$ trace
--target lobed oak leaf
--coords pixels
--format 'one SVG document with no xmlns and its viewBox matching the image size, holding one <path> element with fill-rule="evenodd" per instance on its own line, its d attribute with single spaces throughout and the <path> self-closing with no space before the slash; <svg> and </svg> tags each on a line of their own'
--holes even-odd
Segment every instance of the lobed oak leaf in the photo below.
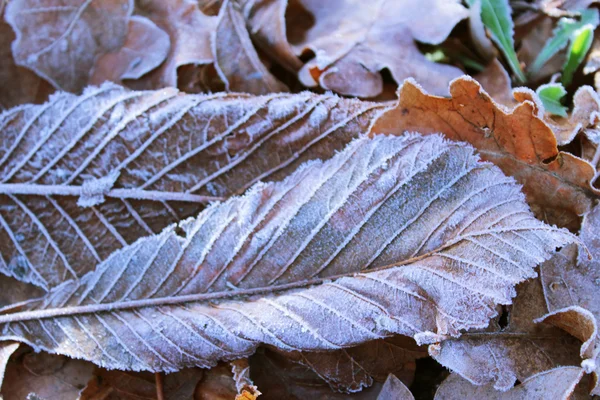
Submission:
<svg viewBox="0 0 600 400">
<path fill-rule="evenodd" d="M 328 158 L 362 131 L 366 131 L 375 115 L 382 109 L 381 105 L 312 94 L 253 96 L 219 94 L 204 96 L 182 94 L 173 89 L 151 92 L 133 92 L 109 83 L 97 88 L 89 88 L 80 96 L 63 93 L 53 96 L 49 102 L 42 106 L 26 105 L 0 114 L 1 137 L 0 164 L 0 272 L 49 289 L 68 279 L 78 279 L 115 251 L 145 235 L 157 233 L 170 224 L 198 213 L 207 202 L 240 193 L 261 178 L 282 179 L 304 161 L 315 158 Z"/>
<path fill-rule="evenodd" d="M 30 69 L 59 89 L 75 92 L 80 92 L 88 83 L 90 74 L 98 58 L 102 55 L 119 50 L 125 42 L 129 20 L 134 8 L 133 0 L 68 0 L 64 1 L 50 0 L 16 0 L 8 3 L 5 13 L 6 20 L 12 27 L 17 37 L 12 46 L 15 62 L 19 65 Z"/>
<path fill-rule="evenodd" d="M 415 130 L 425 134 L 440 132 L 450 139 L 467 141 L 477 148 L 483 159 L 495 163 L 508 175 L 515 177 L 522 184 L 529 203 L 538 217 L 562 226 L 578 227 L 580 216 L 590 210 L 600 191 L 591 185 L 595 174 L 594 167 L 586 161 L 569 153 L 559 151 L 554 133 L 538 113 L 538 105 L 531 101 L 524 101 L 512 109 L 508 109 L 498 104 L 472 78 L 464 76 L 455 80 L 450 85 L 451 99 L 429 95 L 412 80 L 405 81 L 399 89 L 399 102 L 395 108 L 386 112 L 377 120 L 372 129 L 372 134 L 385 133 L 401 134 L 405 131 Z"/>
<path fill-rule="evenodd" d="M 211 206 L 198 215 L 116 251 L 80 280 L 66 280 L 43 297 L 22 305 L 23 311 L 0 315 L 1 339 L 27 342 L 37 349 L 82 358 L 105 367 L 130 370 L 173 371 L 189 366 L 212 366 L 219 360 L 234 360 L 252 353 L 262 343 L 290 351 L 336 350 L 397 334 L 411 336 L 421 343 L 433 343 L 447 336 L 457 336 L 462 329 L 483 328 L 496 313 L 496 304 L 510 304 L 516 284 L 535 275 L 532 267 L 550 257 L 555 248 L 574 241 L 567 231 L 545 225 L 532 216 L 517 185 L 494 166 L 480 161 L 469 146 L 444 140 L 440 136 L 409 134 L 399 137 L 358 138 L 329 161 L 307 163 L 281 182 L 254 185 L 246 194 Z"/>
<path fill-rule="evenodd" d="M 448 82 L 462 74 L 457 68 L 429 61 L 417 48 L 415 40 L 431 44 L 438 44 L 445 40 L 454 26 L 469 15 L 467 9 L 456 0 L 428 0 L 424 1 L 406 0 L 379 0 L 373 3 L 339 0 L 323 2 L 316 0 L 298 0 L 303 8 L 313 16 L 314 24 L 307 29 L 288 37 L 296 54 L 301 55 L 311 51 L 316 56 L 307 62 L 299 72 L 299 79 L 306 86 L 317 86 L 343 94 L 361 97 L 375 97 L 383 91 L 383 80 L 379 72 L 386 67 L 397 83 L 412 76 L 424 84 L 427 90 L 437 94 L 446 94 Z M 288 32 L 296 32 L 298 28 L 288 26 Z M 426 9 L 428 18 L 418 17 Z M 298 24 L 306 24 L 306 17 L 298 20 Z"/>
<path fill-rule="evenodd" d="M 525 380 L 519 385 L 507 392 L 500 392 L 494 389 L 491 385 L 487 386 L 475 386 L 463 378 L 456 374 L 452 374 L 441 384 L 436 393 L 435 400 L 470 399 L 513 400 L 527 399 L 536 400 L 543 400 L 548 398 L 565 400 L 570 399 L 572 394 L 576 391 L 576 386 L 583 374 L 583 369 L 576 367 L 561 367 L 542 372 Z"/>
</svg>

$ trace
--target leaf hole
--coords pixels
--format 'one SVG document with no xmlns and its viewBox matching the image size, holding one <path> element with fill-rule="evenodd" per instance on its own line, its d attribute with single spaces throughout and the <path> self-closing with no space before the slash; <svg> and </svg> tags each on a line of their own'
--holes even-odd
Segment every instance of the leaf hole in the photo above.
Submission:
<svg viewBox="0 0 600 400">
<path fill-rule="evenodd" d="M 174 233 L 178 236 L 184 239 L 187 237 L 187 233 L 181 226 L 177 225 L 174 230 Z"/>
<path fill-rule="evenodd" d="M 510 313 L 507 306 L 502 306 L 502 312 L 498 320 L 498 324 L 503 331 L 508 325 Z"/>
</svg>

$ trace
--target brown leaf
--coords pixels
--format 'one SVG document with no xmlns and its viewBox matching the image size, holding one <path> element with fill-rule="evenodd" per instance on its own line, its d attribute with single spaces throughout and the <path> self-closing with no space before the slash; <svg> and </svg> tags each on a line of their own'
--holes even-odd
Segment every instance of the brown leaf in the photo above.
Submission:
<svg viewBox="0 0 600 400">
<path fill-rule="evenodd" d="M 29 68 L 57 88 L 73 92 L 80 92 L 87 85 L 90 74 L 98 58 L 105 54 L 116 51 L 122 47 L 126 38 L 129 20 L 133 9 L 133 0 L 112 0 L 94 1 L 84 0 L 46 1 L 41 4 L 36 0 L 13 0 L 6 6 L 5 19 L 12 27 L 16 34 L 16 40 L 12 47 L 15 60 L 18 65 Z"/>
<path fill-rule="evenodd" d="M 38 398 L 46 400 L 66 400 L 78 398 L 80 392 L 85 386 L 92 376 L 94 371 L 94 365 L 88 362 L 70 359 L 63 356 L 32 352 L 27 346 L 22 346 L 20 350 L 11 357 L 7 366 L 4 385 L 2 387 L 2 395 L 5 400 L 11 400 L 34 399 Z"/>
<path fill-rule="evenodd" d="M 527 28 L 525 35 L 520 39 L 521 44 L 517 52 L 518 59 L 527 66 L 531 66 L 546 43 L 552 36 L 555 23 L 553 18 L 546 16 L 540 17 L 538 12 L 535 16 L 537 20 Z M 539 81 L 561 71 L 566 60 L 565 51 L 556 54 L 548 60 L 540 70 L 529 78 L 533 81 Z"/>
<path fill-rule="evenodd" d="M 0 82 L 2 82 L 2 89 L 0 92 L 0 111 L 25 103 L 40 103 L 46 101 L 48 96 L 53 92 L 52 86 L 34 73 L 27 69 L 19 66 L 14 61 L 11 49 L 11 44 L 15 38 L 12 28 L 2 18 L 3 14 L 0 10 Z"/>
<path fill-rule="evenodd" d="M 376 382 L 370 388 L 365 388 L 359 392 L 351 394 L 333 392 L 328 385 L 312 370 L 294 362 L 280 353 L 276 353 L 264 348 L 259 348 L 257 352 L 250 357 L 251 374 L 253 379 L 261 389 L 263 393 L 259 400 L 278 400 L 282 399 L 289 400 L 323 399 L 332 400 L 373 400 L 382 389 L 383 384 Z"/>
<path fill-rule="evenodd" d="M 561 367 L 554 369 L 542 372 L 527 379 L 517 386 L 507 392 L 500 392 L 494 389 L 491 385 L 485 386 L 476 386 L 456 374 L 450 375 L 440 386 L 435 395 L 435 400 L 449 400 L 478 399 L 501 400 L 519 400 L 523 399 L 534 400 L 554 399 L 566 400 L 570 398 L 583 374 L 583 369 L 576 367 Z"/>
<path fill-rule="evenodd" d="M 205 15 L 200 10 L 196 2 L 185 0 L 141 0 L 136 3 L 136 13 L 148 18 L 169 35 L 170 39 L 170 50 L 166 61 L 157 69 L 146 75 L 143 79 L 130 83 L 131 86 L 137 89 L 156 89 L 169 86 L 178 87 L 177 73 L 178 68 L 185 65 L 201 65 L 210 64 L 215 60 L 211 48 L 211 36 L 217 27 L 217 17 Z"/>
<path fill-rule="evenodd" d="M 468 12 L 457 0 L 380 0 L 373 2 L 351 2 L 343 0 L 330 0 L 325 3 L 319 0 L 299 0 L 303 7 L 313 15 L 315 23 L 302 35 L 288 37 L 298 56 L 310 50 L 315 54 L 314 58 L 305 64 L 299 73 L 299 78 L 305 86 L 317 86 L 343 94 L 361 97 L 375 97 L 383 91 L 383 81 L 379 71 L 387 67 L 396 82 L 400 82 L 412 76 L 425 85 L 426 89 L 436 94 L 446 94 L 448 82 L 462 73 L 459 69 L 446 65 L 433 63 L 420 53 L 414 41 L 435 44 L 441 43 L 457 23 L 468 16 Z M 422 11 L 427 9 L 427 18 L 421 18 Z"/>
<path fill-rule="evenodd" d="M 100 368 L 96 368 L 94 375 L 80 395 L 79 400 L 140 400 L 144 399 L 153 400 L 157 398 L 157 386 L 154 374 L 145 372 L 130 372 L 115 370 L 108 371 Z M 188 368 L 174 373 L 165 375 L 163 381 L 163 390 L 164 400 L 193 399 L 196 387 L 203 376 L 204 370 L 197 368 Z"/>
<path fill-rule="evenodd" d="M 548 258 L 557 248 L 575 240 L 567 231 L 545 225 L 532 216 L 517 185 L 490 163 L 482 163 L 469 146 L 430 135 L 409 134 L 399 137 L 380 135 L 373 139 L 360 137 L 327 162 L 309 162 L 281 182 L 254 185 L 245 195 L 212 205 L 199 215 L 121 248 L 80 280 L 66 280 L 43 298 L 27 304 L 28 311 L 1 315 L 2 337 L 28 341 L 39 349 L 85 359 L 110 368 L 171 372 L 187 366 L 213 366 L 217 361 L 237 359 L 252 354 L 260 343 L 291 351 L 331 351 L 398 334 L 414 337 L 417 343 L 433 343 L 466 329 L 483 328 L 496 313 L 496 304 L 510 304 L 516 284 L 535 275 L 533 267 Z"/>
<path fill-rule="evenodd" d="M 381 391 L 378 395 L 376 400 L 414 400 L 413 396 L 409 389 L 404 385 L 404 383 L 392 374 L 390 374 L 387 379 Z"/>
<path fill-rule="evenodd" d="M 122 84 L 123 79 L 137 79 L 159 66 L 166 58 L 169 52 L 170 44 L 169 36 L 149 19 L 139 16 L 133 16 L 129 21 L 128 33 L 124 44 L 118 51 L 101 55 L 95 65 L 90 81 L 91 84 L 100 84 L 105 81 L 110 81 Z"/>
<path fill-rule="evenodd" d="M 415 360 L 427 356 L 427 352 L 423 347 L 417 346 L 413 339 L 401 336 L 394 337 L 368 342 L 356 347 L 323 353 L 281 352 L 281 354 L 298 363 L 312 369 L 323 379 L 328 382 L 333 390 L 350 393 L 359 391 L 366 387 L 370 387 L 374 381 L 384 382 L 388 374 L 394 374 L 409 386 L 412 382 L 416 366 Z"/>
<path fill-rule="evenodd" d="M 532 101 L 524 101 L 511 110 L 499 105 L 483 91 L 478 83 L 469 77 L 461 77 L 450 84 L 451 99 L 426 94 L 413 80 L 406 80 L 399 90 L 399 102 L 395 109 L 386 112 L 377 120 L 372 129 L 372 134 L 383 133 L 401 134 L 406 131 L 418 131 L 426 134 L 440 132 L 450 139 L 467 141 L 477 148 L 483 159 L 495 163 L 508 175 L 515 177 L 522 184 L 529 203 L 537 216 L 551 223 L 576 228 L 579 224 L 579 216 L 590 210 L 600 191 L 591 186 L 595 171 L 589 163 L 569 153 L 559 151 L 553 131 L 537 114 L 538 108 Z"/>
<path fill-rule="evenodd" d="M 275 92 L 285 92 L 290 90 L 273 76 L 263 64 L 259 58 L 247 32 L 245 22 L 238 4 L 230 0 L 225 0 L 219 13 L 217 27 L 213 39 L 213 48 L 215 59 L 215 66 L 218 73 L 225 84 L 225 91 L 244 92 L 254 94 L 265 94 Z"/>
<path fill-rule="evenodd" d="M 493 320 L 488 328 L 478 332 L 469 332 L 456 339 L 451 339 L 430 346 L 430 353 L 438 362 L 476 385 L 491 385 L 497 390 L 505 391 L 511 389 L 517 380 L 523 381 L 533 375 L 561 365 L 579 365 L 581 360 L 578 354 L 581 343 L 559 329 L 543 323 L 535 323 L 534 320 L 544 315 L 547 311 L 540 281 L 536 279 L 522 284 L 517 289 L 517 296 L 512 307 L 508 311 L 507 326 L 501 325 L 499 319 Z"/>
<path fill-rule="evenodd" d="M 577 247 L 569 245 L 558 254 L 540 267 L 540 274 L 544 290 L 544 296 L 550 313 L 542 319 L 546 321 L 560 327 L 584 342 L 581 348 L 581 357 L 585 360 L 582 364 L 588 373 L 594 373 L 594 387 L 592 391 L 593 395 L 600 395 L 600 385 L 597 380 L 600 375 L 600 339 L 598 335 L 598 322 L 600 318 L 600 207 L 596 206 L 590 213 L 585 216 L 582 226 L 580 237 L 590 253 L 583 251 L 578 255 Z"/>
<path fill-rule="evenodd" d="M 77 279 L 92 269 L 114 251 L 146 235 L 160 232 L 165 226 L 198 213 L 208 201 L 240 193 L 260 179 L 280 180 L 304 161 L 315 158 L 328 158 L 361 132 L 365 132 L 381 105 L 312 94 L 252 96 L 219 94 L 207 96 L 184 95 L 173 89 L 151 92 L 132 92 L 110 83 L 98 88 L 88 88 L 81 97 L 62 93 L 43 106 L 28 105 L 0 115 L 2 129 L 0 159 L 0 239 L 0 272 L 48 289 L 67 279 Z"/>
<path fill-rule="evenodd" d="M 518 104 L 513 96 L 513 93 L 510 76 L 498 59 L 495 59 L 489 63 L 483 71 L 473 77 L 479 83 L 484 91 L 496 102 L 508 107 L 513 107 Z"/>
<path fill-rule="evenodd" d="M 286 9 L 290 8 L 288 12 L 292 16 L 299 6 L 293 1 L 289 5 L 287 0 L 242 0 L 244 16 L 251 35 L 255 40 L 262 51 L 263 51 L 285 68 L 295 73 L 302 67 L 302 63 L 295 54 L 287 39 L 286 26 Z"/>
</svg>

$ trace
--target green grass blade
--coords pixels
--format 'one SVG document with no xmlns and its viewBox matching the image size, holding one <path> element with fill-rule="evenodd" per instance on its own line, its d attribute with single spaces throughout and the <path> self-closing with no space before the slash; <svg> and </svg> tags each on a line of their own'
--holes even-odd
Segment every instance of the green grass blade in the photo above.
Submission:
<svg viewBox="0 0 600 400">
<path fill-rule="evenodd" d="M 583 61 L 592 44 L 594 30 L 594 26 L 590 25 L 587 25 L 575 32 L 567 54 L 567 59 L 563 67 L 562 82 L 564 86 L 568 86 L 572 81 L 573 75 L 579 66 Z"/>
<path fill-rule="evenodd" d="M 514 31 L 514 25 L 511 16 L 511 9 L 507 0 L 481 0 L 481 15 L 483 23 L 490 32 L 492 39 L 500 49 L 504 55 L 511 69 L 521 83 L 525 83 L 525 77 L 518 60 L 514 48 L 514 41 L 513 37 Z M 472 6 L 476 0 L 467 0 L 468 6 Z"/>
</svg>

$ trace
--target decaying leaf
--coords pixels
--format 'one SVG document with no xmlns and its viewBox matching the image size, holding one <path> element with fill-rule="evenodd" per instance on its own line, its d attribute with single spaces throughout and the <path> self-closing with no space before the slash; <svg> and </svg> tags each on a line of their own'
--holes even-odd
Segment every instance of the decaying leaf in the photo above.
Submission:
<svg viewBox="0 0 600 400">
<path fill-rule="evenodd" d="M 424 346 L 417 346 L 413 339 L 402 336 L 395 336 L 389 338 L 371 341 L 355 347 L 334 351 L 315 353 L 291 352 L 280 352 L 286 357 L 313 370 L 320 377 L 330 385 L 333 390 L 350 393 L 357 392 L 366 387 L 372 386 L 374 381 L 384 382 L 388 374 L 392 373 L 408 385 L 413 381 L 416 364 L 414 360 L 428 356 Z"/>
<path fill-rule="evenodd" d="M 287 87 L 273 76 L 262 63 L 253 46 L 246 28 L 244 18 L 238 4 L 230 0 L 224 0 L 219 13 L 217 26 L 212 43 L 215 60 L 215 66 L 218 73 L 225 84 L 226 91 L 245 92 L 255 94 L 263 94 L 275 92 L 284 92 L 288 91 Z"/>
<path fill-rule="evenodd" d="M 97 61 L 90 79 L 90 84 L 100 84 L 107 80 L 119 83 L 126 79 L 137 79 L 158 67 L 167 57 L 170 47 L 170 40 L 168 35 L 147 18 L 139 16 L 134 16 L 130 18 L 126 41 L 118 51 L 102 55 Z"/>
<path fill-rule="evenodd" d="M 207 96 L 181 94 L 174 89 L 134 93 L 110 83 L 97 88 L 89 88 L 80 97 L 61 92 L 44 105 L 28 105 L 1 113 L 0 195 L 0 272 L 48 289 L 68 279 L 80 278 L 116 250 L 146 235 L 160 232 L 167 225 L 198 213 L 208 201 L 242 192 L 259 179 L 281 180 L 305 160 L 316 158 L 327 158 L 361 132 L 365 132 L 377 112 L 382 109 L 381 105 L 312 94 L 253 96 L 218 94 Z"/>
<path fill-rule="evenodd" d="M 597 326 L 600 319 L 600 239 L 599 235 L 600 215 L 600 207 L 597 206 L 584 218 L 580 235 L 581 239 L 591 254 L 592 260 L 588 259 L 588 254 L 582 251 L 579 255 L 576 247 L 570 245 L 566 247 L 558 254 L 540 267 L 540 274 L 543 285 L 545 298 L 550 314 L 542 318 L 546 322 L 551 323 L 564 329 L 582 341 L 581 356 L 584 360 L 582 366 L 590 373 L 594 373 L 594 388 L 591 394 L 600 395 L 600 386 L 598 382 L 600 374 L 600 340 Z"/>
<path fill-rule="evenodd" d="M 399 102 L 395 109 L 388 111 L 379 118 L 372 129 L 372 133 L 391 133 L 400 134 L 406 131 L 418 131 L 426 134 L 440 132 L 450 139 L 467 141 L 477 148 L 483 159 L 494 162 L 507 174 L 513 176 L 524 185 L 523 189 L 536 215 L 545 220 L 563 226 L 579 226 L 579 216 L 589 211 L 600 192 L 591 185 L 596 171 L 588 162 L 569 153 L 559 151 L 554 133 L 538 113 L 538 107 L 533 101 L 525 100 L 512 109 L 507 109 L 499 105 L 485 93 L 477 82 L 468 77 L 462 77 L 453 81 L 450 86 L 451 98 L 445 98 L 428 95 L 412 80 L 405 81 L 399 90 Z"/>
<path fill-rule="evenodd" d="M 574 241 L 569 232 L 546 225 L 533 217 L 518 186 L 491 164 L 480 162 L 470 146 L 446 141 L 439 136 L 408 134 L 400 137 L 384 136 L 357 139 L 328 161 L 308 163 L 281 182 L 255 185 L 243 196 L 210 206 L 199 215 L 119 249 L 80 280 L 66 280 L 41 299 L 23 305 L 24 311 L 1 315 L 2 339 L 23 341 L 45 351 L 86 359 L 105 367 L 130 370 L 173 371 L 188 366 L 213 366 L 217 361 L 237 359 L 251 354 L 261 342 L 284 350 L 315 351 L 334 350 L 397 334 L 412 336 L 420 343 L 433 343 L 466 329 L 486 327 L 498 304 L 510 304 L 516 284 L 535 275 L 533 267 L 548 258 L 555 248 Z"/>
<path fill-rule="evenodd" d="M 5 400 L 37 399 L 52 400 L 60 400 L 77 399 L 79 394 L 91 378 L 94 371 L 94 365 L 85 361 L 71 359 L 63 356 L 44 353 L 35 353 L 27 346 L 23 346 L 10 358 L 6 371 L 4 384 L 2 388 L 2 395 Z"/>
<path fill-rule="evenodd" d="M 390 374 L 387 379 L 381 391 L 378 395 L 376 400 L 414 400 L 413 396 L 409 389 L 396 377 L 392 374 Z"/>
<path fill-rule="evenodd" d="M 532 400 L 542 400 L 549 399 L 566 400 L 570 398 L 583 374 L 583 369 L 576 367 L 561 367 L 540 373 L 529 378 L 524 381 L 519 385 L 507 392 L 500 392 L 494 389 L 491 385 L 487 386 L 475 386 L 463 378 L 456 374 L 450 375 L 442 384 L 436 393 L 435 400 L 449 400 L 478 399 L 501 400 L 519 400 L 523 399 Z"/>
<path fill-rule="evenodd" d="M 323 88 L 343 94 L 364 97 L 375 97 L 383 91 L 383 80 L 379 72 L 386 67 L 397 82 L 402 82 L 405 78 L 414 77 L 430 91 L 436 94 L 445 94 L 448 82 L 462 74 L 459 69 L 446 65 L 433 63 L 420 53 L 414 41 L 435 44 L 441 43 L 457 23 L 468 16 L 468 10 L 455 0 L 379 0 L 372 2 L 352 2 L 341 0 L 323 2 L 319 0 L 300 0 L 301 5 L 314 17 L 314 24 L 305 32 L 288 37 L 296 53 L 300 55 L 311 50 L 316 56 L 305 64 L 299 72 L 299 80 L 308 87 L 319 85 Z M 426 9 L 428 18 L 418 17 Z M 288 26 L 288 31 L 299 30 Z"/>
<path fill-rule="evenodd" d="M 144 372 L 133 372 L 114 370 L 110 371 L 98 368 L 94 372 L 92 379 L 82 391 L 78 400 L 126 400 L 157 399 L 157 387 L 155 374 Z M 174 373 L 165 375 L 162 382 L 162 393 L 164 400 L 194 399 L 194 394 L 199 381 L 203 378 L 204 370 L 197 368 L 188 368 Z"/>
<path fill-rule="evenodd" d="M 536 279 L 521 284 L 517 289 L 517 295 L 512 306 L 507 312 L 506 325 L 502 324 L 500 318 L 492 320 L 488 328 L 478 331 L 465 333 L 460 338 L 447 340 L 430 346 L 430 353 L 435 360 L 474 384 L 494 386 L 495 390 L 506 391 L 512 389 L 518 379 L 522 382 L 534 375 L 559 366 L 580 364 L 579 350 L 581 343 L 563 331 L 548 324 L 533 322 L 547 313 L 541 283 Z"/>
<path fill-rule="evenodd" d="M 156 89 L 169 86 L 176 87 L 178 83 L 177 74 L 178 68 L 185 65 L 202 65 L 211 64 L 214 59 L 211 47 L 211 37 L 217 26 L 217 17 L 206 15 L 200 11 L 197 2 L 186 0 L 143 0 L 136 3 L 136 13 L 148 18 L 169 35 L 170 41 L 170 50 L 166 60 L 161 66 L 148 74 L 141 81 L 131 82 L 132 87 L 140 89 Z"/>
<path fill-rule="evenodd" d="M 12 27 L 16 34 L 16 40 L 11 47 L 17 64 L 30 69 L 59 89 L 75 92 L 80 92 L 88 83 L 89 76 L 99 56 L 119 50 L 125 42 L 130 17 L 133 11 L 133 0 L 104 0 L 100 1 L 84 0 L 51 0 L 47 1 L 31 0 L 13 0 L 8 3 L 5 13 L 6 20 Z"/>
</svg>

